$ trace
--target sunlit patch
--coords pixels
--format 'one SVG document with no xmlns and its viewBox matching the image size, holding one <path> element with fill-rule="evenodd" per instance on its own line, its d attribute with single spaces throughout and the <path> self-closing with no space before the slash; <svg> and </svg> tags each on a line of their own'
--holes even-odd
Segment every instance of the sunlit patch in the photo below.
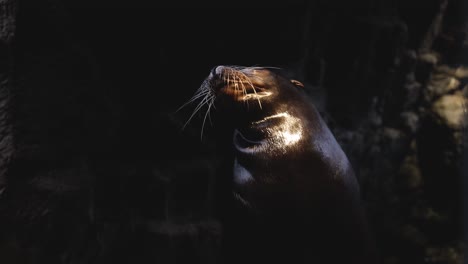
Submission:
<svg viewBox="0 0 468 264">
<path fill-rule="evenodd" d="M 210 112 L 215 106 L 214 104 L 217 96 L 221 94 L 229 96 L 235 101 L 244 101 L 249 107 L 251 100 L 258 104 L 259 108 L 263 109 L 261 99 L 273 95 L 272 91 L 266 91 L 265 87 L 262 87 L 262 79 L 255 75 L 256 70 L 275 67 L 258 67 L 224 66 L 217 66 L 203 82 L 192 98 L 181 106 L 176 112 L 191 103 L 198 101 L 199 102 L 188 119 L 182 127 L 184 129 L 190 122 L 195 115 L 206 106 L 206 111 L 204 115 L 200 133 L 202 138 L 205 125 L 207 119 L 211 122 Z M 302 132 L 302 128 L 298 119 L 293 117 L 285 112 L 265 118 L 263 121 L 279 117 L 286 118 L 281 126 L 271 126 L 269 131 L 273 136 L 267 138 L 258 144 L 253 144 L 247 147 L 236 146 L 240 150 L 246 152 L 253 152 L 264 151 L 266 147 L 270 148 L 275 144 L 277 148 L 295 144 L 301 138 Z M 296 85 L 301 85 L 298 81 L 292 80 Z M 239 139 L 248 141 L 245 137 Z"/>
<path fill-rule="evenodd" d="M 234 144 L 237 150 L 246 153 L 271 152 L 286 152 L 288 148 L 297 145 L 299 141 L 303 138 L 304 132 L 302 124 L 300 119 L 291 115 L 286 112 L 281 113 L 269 116 L 261 120 L 255 122 L 251 125 L 259 127 L 258 129 L 264 129 L 265 135 L 267 135 L 265 139 L 260 141 L 253 141 L 246 138 L 237 129 L 234 134 Z M 282 119 L 278 123 L 272 122 L 273 120 L 278 118 Z M 244 147 L 240 142 L 251 143 Z M 261 125 L 264 128 L 260 128 Z"/>
<path fill-rule="evenodd" d="M 204 116 L 200 133 L 200 137 L 202 137 L 204 128 L 207 118 L 211 121 L 210 110 L 214 108 L 214 104 L 216 97 L 216 88 L 220 85 L 225 87 L 224 92 L 229 95 L 233 96 L 237 99 L 246 100 L 253 99 L 257 101 L 261 110 L 262 108 L 260 98 L 271 95 L 269 94 L 271 93 L 259 92 L 252 82 L 251 77 L 242 71 L 243 67 L 237 66 L 233 66 L 229 67 L 225 66 L 218 66 L 216 69 L 215 74 L 211 73 L 209 75 L 203 82 L 192 98 L 177 109 L 176 112 L 194 101 L 201 100 L 185 123 L 182 128 L 183 129 L 188 125 L 197 112 L 199 112 L 204 106 L 208 106 Z"/>
<path fill-rule="evenodd" d="M 304 88 L 304 84 L 302 82 L 295 80 L 290 80 L 291 82 L 292 83 L 297 86 L 303 88 Z"/>
<path fill-rule="evenodd" d="M 257 100 L 261 98 L 267 97 L 273 94 L 271 93 L 273 92 L 265 91 L 263 92 L 256 92 L 258 93 L 244 95 L 242 98 L 242 100 Z"/>
<path fill-rule="evenodd" d="M 296 143 L 302 138 L 303 132 L 303 128 L 299 118 L 293 116 L 286 112 L 285 112 L 270 116 L 254 123 L 259 124 L 275 118 L 281 118 L 283 119 L 280 125 L 276 126 L 272 126 L 267 128 L 272 135 L 275 135 L 276 140 L 275 144 L 279 145 L 284 146 L 292 145 Z"/>
<path fill-rule="evenodd" d="M 291 133 L 288 131 L 283 131 L 285 132 L 281 132 L 281 134 L 286 145 L 290 145 L 295 143 L 299 141 L 301 138 L 301 133 Z"/>
</svg>

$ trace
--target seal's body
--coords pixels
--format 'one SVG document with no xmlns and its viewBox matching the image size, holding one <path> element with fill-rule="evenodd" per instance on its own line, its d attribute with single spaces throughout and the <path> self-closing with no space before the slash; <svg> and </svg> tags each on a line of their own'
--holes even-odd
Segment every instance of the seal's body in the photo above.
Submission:
<svg viewBox="0 0 468 264">
<path fill-rule="evenodd" d="M 202 90 L 211 95 L 222 121 L 232 128 L 232 142 L 228 142 L 232 149 L 232 175 L 223 191 L 230 201 L 223 200 L 224 246 L 223 263 L 343 263 L 375 263 L 373 245 L 360 199 L 359 187 L 348 159 L 315 108 L 302 90 L 300 82 L 286 78 L 274 69 L 257 67 L 238 67 L 216 66 L 202 85 Z"/>
</svg>

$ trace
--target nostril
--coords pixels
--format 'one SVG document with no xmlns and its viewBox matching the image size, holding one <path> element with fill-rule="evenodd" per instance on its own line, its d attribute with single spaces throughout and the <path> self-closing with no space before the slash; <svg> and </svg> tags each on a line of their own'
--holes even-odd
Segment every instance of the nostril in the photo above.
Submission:
<svg viewBox="0 0 468 264">
<path fill-rule="evenodd" d="M 221 89 L 224 85 L 223 76 L 223 66 L 216 66 L 211 69 L 209 79 L 210 85 L 213 91 L 217 91 Z"/>
<path fill-rule="evenodd" d="M 223 75 L 225 71 L 228 67 L 222 66 L 217 66 L 213 68 L 212 69 L 211 73 L 214 75 L 218 75 L 221 76 Z"/>
<path fill-rule="evenodd" d="M 216 66 L 212 68 L 210 73 L 212 74 L 210 75 L 214 75 L 213 76 L 217 74 L 216 71 L 216 69 L 219 67 L 217 66 Z"/>
</svg>

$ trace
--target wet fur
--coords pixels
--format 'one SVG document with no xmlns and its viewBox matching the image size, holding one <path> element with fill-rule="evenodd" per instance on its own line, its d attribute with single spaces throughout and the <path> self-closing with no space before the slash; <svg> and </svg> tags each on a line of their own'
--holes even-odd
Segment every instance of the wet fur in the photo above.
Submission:
<svg viewBox="0 0 468 264">
<path fill-rule="evenodd" d="M 305 94 L 297 81 L 287 79 L 278 72 L 271 72 L 280 95 L 271 99 L 259 100 L 253 105 L 253 100 L 234 103 L 234 107 L 229 106 L 237 99 L 221 94 L 219 86 L 230 86 L 240 90 L 244 96 L 250 88 L 255 94 L 259 91 L 253 84 L 255 76 L 248 76 L 241 71 L 246 68 L 235 66 L 224 71 L 221 80 L 210 75 L 201 86 L 190 102 L 202 98 L 187 122 L 204 106 L 208 107 L 205 118 L 209 115 L 215 104 L 222 117 L 217 125 L 232 128 L 219 133 L 228 134 L 265 117 L 271 116 L 278 107 L 285 107 L 306 129 L 307 137 L 295 147 L 279 152 L 270 147 L 256 152 L 245 154 L 236 149 L 235 142 L 227 142 L 232 136 L 225 137 L 223 145 L 225 149 L 232 149 L 233 153 L 220 176 L 220 217 L 224 227 L 222 263 L 325 263 L 329 264 L 354 263 L 370 264 L 377 263 L 376 253 L 360 197 L 359 186 L 348 160 L 320 115 Z M 241 182 L 250 177 L 254 177 L 256 181 L 237 186 L 246 196 L 240 195 L 237 191 L 233 191 L 237 165 L 237 173 L 244 173 Z M 234 179 L 231 173 L 234 166 Z"/>
</svg>

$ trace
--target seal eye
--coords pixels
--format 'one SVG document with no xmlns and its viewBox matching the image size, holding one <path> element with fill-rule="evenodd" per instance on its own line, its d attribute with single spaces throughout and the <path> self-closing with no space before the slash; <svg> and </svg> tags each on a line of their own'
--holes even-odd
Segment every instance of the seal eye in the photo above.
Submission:
<svg viewBox="0 0 468 264">
<path fill-rule="evenodd" d="M 291 82 L 292 83 L 296 86 L 303 88 L 304 88 L 304 84 L 302 82 L 295 80 L 290 80 Z"/>
</svg>

